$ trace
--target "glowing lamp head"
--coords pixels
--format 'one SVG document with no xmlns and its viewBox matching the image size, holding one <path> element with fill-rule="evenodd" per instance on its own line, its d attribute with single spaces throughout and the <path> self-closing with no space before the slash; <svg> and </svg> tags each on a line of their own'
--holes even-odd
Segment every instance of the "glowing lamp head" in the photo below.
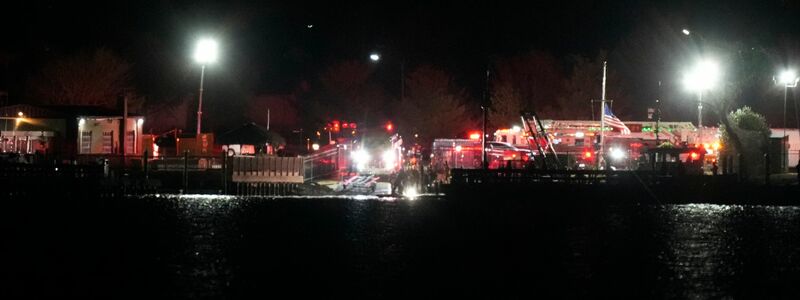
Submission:
<svg viewBox="0 0 800 300">
<path fill-rule="evenodd" d="M 480 140 L 481 134 L 477 132 L 474 132 L 469 134 L 469 139 L 472 140 Z"/>
<path fill-rule="evenodd" d="M 19 111 L 17 115 L 21 118 L 22 117 L 24 117 L 24 113 L 21 111 Z"/>
<path fill-rule="evenodd" d="M 684 35 L 688 35 L 687 36 L 691 34 L 691 31 L 685 28 L 683 30 L 682 28 L 682 32 Z"/>
<path fill-rule="evenodd" d="M 457 145 L 455 148 L 456 153 L 457 152 L 461 152 L 462 151 L 462 147 L 461 145 Z"/>
<path fill-rule="evenodd" d="M 380 56 L 380 55 L 376 53 L 373 53 L 369 55 L 370 60 L 374 62 L 375 62 L 379 61 L 381 57 Z"/>
<path fill-rule="evenodd" d="M 394 128 L 392 123 L 389 123 L 385 125 L 386 130 L 389 131 L 393 131 Z"/>
<path fill-rule="evenodd" d="M 140 126 L 142 126 L 144 122 L 144 119 L 143 118 L 139 118 L 137 121 L 137 125 Z"/>
<path fill-rule="evenodd" d="M 198 41 L 196 45 L 194 56 L 195 61 L 201 64 L 206 64 L 215 62 L 217 58 L 218 54 L 218 46 L 217 42 L 211 39 L 205 38 Z"/>
<path fill-rule="evenodd" d="M 793 86 L 797 84 L 798 78 L 797 73 L 793 70 L 786 70 L 782 72 L 781 72 L 778 77 L 778 83 L 782 85 L 789 86 Z"/>
<path fill-rule="evenodd" d="M 313 145 L 312 143 L 312 149 L 315 151 L 319 150 L 320 146 L 318 143 L 314 143 Z"/>
<path fill-rule="evenodd" d="M 697 63 L 691 70 L 684 74 L 683 83 L 687 90 L 695 92 L 701 92 L 712 89 L 716 86 L 720 76 L 720 72 L 718 64 L 714 61 L 710 60 L 704 60 Z"/>
<path fill-rule="evenodd" d="M 582 131 L 579 131 L 575 133 L 575 137 L 578 138 L 584 138 L 585 135 L 584 134 Z"/>
<path fill-rule="evenodd" d="M 78 122 L 78 125 L 81 126 L 85 125 L 86 122 L 84 118 L 80 118 Z"/>
</svg>

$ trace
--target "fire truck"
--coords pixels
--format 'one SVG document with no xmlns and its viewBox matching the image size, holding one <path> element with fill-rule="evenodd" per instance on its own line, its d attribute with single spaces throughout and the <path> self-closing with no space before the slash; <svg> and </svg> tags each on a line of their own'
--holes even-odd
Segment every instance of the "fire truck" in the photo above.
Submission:
<svg viewBox="0 0 800 300">
<path fill-rule="evenodd" d="M 659 122 L 660 129 L 657 141 L 655 131 L 656 121 L 625 121 L 626 126 L 630 129 L 631 134 L 623 134 L 609 127 L 605 128 L 604 144 L 607 158 L 611 159 L 610 164 L 616 168 L 633 168 L 636 160 L 642 158 L 651 149 L 656 148 L 660 144 L 667 142 L 679 148 L 693 148 L 704 149 L 702 160 L 708 165 L 714 160 L 720 148 L 719 135 L 716 128 L 703 128 L 699 130 L 689 122 Z M 596 165 L 599 153 L 600 121 L 566 120 L 542 120 L 542 124 L 547 130 L 547 134 L 559 156 L 565 156 L 570 158 L 571 168 L 591 168 Z M 516 126 L 511 128 L 497 130 L 494 134 L 494 140 L 500 142 L 507 142 L 519 148 L 531 148 L 528 144 L 529 136 L 521 127 Z"/>
</svg>

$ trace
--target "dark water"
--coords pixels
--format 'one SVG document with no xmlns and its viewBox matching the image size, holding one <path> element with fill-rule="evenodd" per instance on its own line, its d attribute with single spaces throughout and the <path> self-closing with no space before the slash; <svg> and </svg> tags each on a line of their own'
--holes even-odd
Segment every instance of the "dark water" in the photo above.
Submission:
<svg viewBox="0 0 800 300">
<path fill-rule="evenodd" d="M 161 197 L 108 200 L 52 199 L 45 201 L 12 200 L 1 213 L 4 236 L 1 298 L 24 298 L 78 296 L 85 298 L 135 298 L 163 296 L 174 298 L 238 298 L 249 296 L 269 297 L 289 293 L 293 296 L 415 297 L 572 298 L 627 297 L 650 298 L 797 298 L 800 294 L 800 208 L 771 206 L 673 205 L 642 205 L 608 202 L 578 201 L 565 204 L 526 199 L 455 199 L 421 198 L 412 201 L 374 198 L 270 199 L 215 197 Z"/>
</svg>

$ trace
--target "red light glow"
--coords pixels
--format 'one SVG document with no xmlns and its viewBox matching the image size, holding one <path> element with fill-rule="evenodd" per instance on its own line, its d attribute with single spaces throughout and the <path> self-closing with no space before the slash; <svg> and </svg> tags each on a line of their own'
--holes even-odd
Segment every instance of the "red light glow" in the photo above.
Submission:
<svg viewBox="0 0 800 300">
<path fill-rule="evenodd" d="M 480 140 L 481 136 L 482 135 L 478 132 L 473 132 L 469 134 L 469 139 L 474 140 Z"/>
</svg>

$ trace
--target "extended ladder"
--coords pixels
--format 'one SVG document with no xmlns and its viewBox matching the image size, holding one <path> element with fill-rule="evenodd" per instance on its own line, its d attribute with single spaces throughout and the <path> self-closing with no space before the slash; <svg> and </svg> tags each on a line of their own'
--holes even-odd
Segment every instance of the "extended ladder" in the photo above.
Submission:
<svg viewBox="0 0 800 300">
<path fill-rule="evenodd" d="M 541 156 L 543 166 L 545 169 L 549 169 L 548 160 L 552 160 L 553 169 L 559 169 L 560 164 L 552 142 L 544 127 L 535 112 L 522 112 L 521 117 L 524 129 L 530 135 L 528 139 L 528 144 L 531 151 L 538 150 L 538 152 Z M 545 147 L 543 148 L 540 141 L 545 141 Z M 536 148 L 534 150 L 534 143 Z M 536 160 L 534 155 L 534 161 Z"/>
</svg>

